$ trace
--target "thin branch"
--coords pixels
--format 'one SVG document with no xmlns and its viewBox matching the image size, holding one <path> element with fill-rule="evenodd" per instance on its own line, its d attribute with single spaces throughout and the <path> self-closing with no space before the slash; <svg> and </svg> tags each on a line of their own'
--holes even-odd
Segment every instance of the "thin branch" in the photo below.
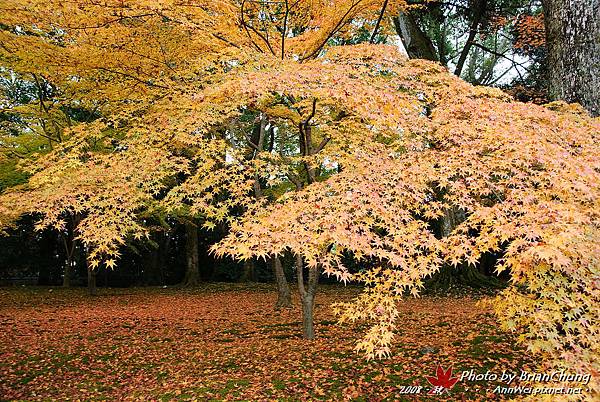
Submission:
<svg viewBox="0 0 600 402">
<path fill-rule="evenodd" d="M 505 59 L 511 62 L 516 65 L 518 65 L 522 67 L 528 71 L 530 71 L 527 66 L 522 63 L 518 62 L 513 59 L 512 59 L 504 54 L 494 51 L 494 50 L 487 47 L 476 42 L 473 42 L 472 45 L 481 49 L 494 55 Z"/>
<path fill-rule="evenodd" d="M 240 46 L 230 41 L 221 35 L 219 34 L 213 33 L 212 35 L 216 38 L 238 49 L 240 49 Z"/>
<path fill-rule="evenodd" d="M 241 22 L 245 29 L 250 39 L 255 46 L 262 52 L 262 50 L 254 41 L 249 30 L 252 30 L 258 37 L 264 41 L 267 46 L 269 50 L 274 56 L 276 55 L 268 39 L 257 30 L 251 25 L 247 24 L 244 15 L 244 9 L 245 1 L 243 1 L 241 5 Z"/>
<path fill-rule="evenodd" d="M 316 48 L 308 55 L 299 60 L 302 61 L 312 58 L 318 55 L 321 50 L 327 43 L 338 31 L 344 24 L 344 22 L 348 16 L 359 3 L 360 2 L 355 2 L 351 6 L 341 18 L 337 23 L 335 27 L 329 33 L 320 45 Z"/>
<path fill-rule="evenodd" d="M 40 81 L 35 73 L 31 73 L 36 83 L 36 85 L 38 89 L 38 95 L 40 107 L 40 111 L 45 111 L 47 115 L 48 113 L 49 115 L 49 110 L 45 104 L 44 105 L 44 100 L 46 97 L 41 84 Z"/>
<path fill-rule="evenodd" d="M 289 5 L 288 0 L 285 0 L 285 12 L 283 26 L 282 35 L 281 33 L 282 38 L 281 43 L 281 58 L 283 61 L 285 54 L 285 40 L 287 33 L 287 24 L 289 13 Z"/>
<path fill-rule="evenodd" d="M 299 123 L 300 140 L 300 144 L 301 152 L 304 156 L 312 155 L 311 149 L 312 147 L 310 135 L 308 130 L 309 128 L 310 121 L 316 113 L 316 106 L 317 98 L 313 99 L 311 114 L 307 118 Z"/>
<path fill-rule="evenodd" d="M 109 69 L 109 68 L 102 67 L 98 67 L 95 69 L 119 75 L 129 78 L 130 78 L 142 84 L 153 87 L 165 89 L 169 89 L 169 87 L 153 83 L 142 79 L 133 75 L 123 72 Z"/>
<path fill-rule="evenodd" d="M 325 137 L 321 142 L 316 148 L 314 152 L 315 154 L 321 151 L 327 144 L 331 139 L 330 137 Z"/>
<path fill-rule="evenodd" d="M 387 7 L 388 1 L 389 0 L 384 0 L 381 11 L 371 36 L 369 43 L 372 44 L 374 43 L 382 20 Z"/>
<path fill-rule="evenodd" d="M 246 0 L 243 0 L 240 7 L 240 22 L 248 36 L 252 44 L 259 52 L 264 53 L 264 52 L 260 46 L 254 41 L 246 23 L 245 20 L 244 8 Z"/>
<path fill-rule="evenodd" d="M 308 117 L 304 122 L 304 124 L 305 126 L 309 124 L 310 120 L 315 116 L 316 112 L 316 106 L 317 100 L 315 97 L 313 100 L 311 113 Z"/>
<path fill-rule="evenodd" d="M 114 23 L 120 22 L 124 20 L 131 19 L 147 17 L 157 15 L 154 13 L 146 13 L 138 15 L 130 16 L 125 16 L 121 17 L 111 20 L 107 21 L 104 23 L 93 26 L 79 26 L 81 27 L 73 26 L 67 26 L 67 29 L 72 30 L 77 30 L 96 29 L 103 28 Z"/>
<path fill-rule="evenodd" d="M 259 151 L 259 148 L 257 144 L 253 143 L 251 138 L 248 134 L 244 133 L 244 135 L 247 141 L 251 147 L 257 151 Z"/>
<path fill-rule="evenodd" d="M 485 9 L 487 4 L 487 0 L 479 0 L 475 6 L 473 17 L 469 31 L 469 35 L 459 57 L 454 74 L 460 77 L 466 60 L 472 45 L 474 44 L 475 37 L 478 32 L 478 28 L 481 21 L 485 12 Z"/>
</svg>

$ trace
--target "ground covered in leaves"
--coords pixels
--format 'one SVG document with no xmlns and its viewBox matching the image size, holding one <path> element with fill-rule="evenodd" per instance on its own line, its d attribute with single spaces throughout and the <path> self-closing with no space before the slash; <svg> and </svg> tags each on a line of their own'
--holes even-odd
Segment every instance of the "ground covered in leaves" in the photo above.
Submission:
<svg viewBox="0 0 600 402">
<path fill-rule="evenodd" d="M 491 392 L 499 382 L 459 381 L 451 391 L 443 396 L 426 396 L 429 386 L 426 376 L 434 376 L 436 366 L 453 367 L 455 376 L 472 368 L 476 373 L 533 370 L 535 366 L 524 351 L 516 347 L 514 338 L 499 331 L 489 308 L 470 297 L 427 297 L 406 300 L 400 307 L 401 315 L 393 355 L 390 359 L 368 362 L 353 352 L 354 343 L 366 328 L 363 323 L 353 326 L 337 325 L 329 307 L 332 302 L 351 298 L 358 289 L 322 286 L 317 297 L 316 316 L 318 339 L 312 342 L 301 339 L 300 309 L 274 311 L 275 292 L 271 286 L 209 285 L 195 290 L 167 289 L 100 289 L 100 296 L 88 297 L 82 289 L 68 290 L 57 288 L 0 289 L 0 399 L 17 400 L 239 400 L 354 400 L 359 401 L 404 400 L 493 400 L 502 397 Z M 424 386 L 420 396 L 402 395 L 402 386 Z"/>
</svg>

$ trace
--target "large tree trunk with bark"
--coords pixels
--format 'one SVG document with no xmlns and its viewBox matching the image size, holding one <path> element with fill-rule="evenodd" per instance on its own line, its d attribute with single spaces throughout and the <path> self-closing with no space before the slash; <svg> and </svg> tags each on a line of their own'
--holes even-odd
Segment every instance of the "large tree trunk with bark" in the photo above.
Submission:
<svg viewBox="0 0 600 402">
<path fill-rule="evenodd" d="M 458 208 L 453 208 L 445 209 L 444 215 L 441 219 L 441 237 L 448 237 L 456 227 L 466 219 L 466 215 L 464 211 Z"/>
<path fill-rule="evenodd" d="M 275 304 L 276 309 L 285 308 L 292 308 L 291 295 L 290 290 L 282 263 L 280 258 L 276 256 L 271 259 L 271 264 L 272 264 L 275 277 L 277 285 L 278 295 L 276 305 Z"/>
<path fill-rule="evenodd" d="M 193 223 L 189 222 L 185 224 L 186 236 L 186 240 L 185 244 L 186 250 L 186 270 L 184 279 L 182 283 L 183 286 L 195 286 L 199 284 L 200 280 L 199 262 L 198 239 L 198 227 Z"/>
<path fill-rule="evenodd" d="M 570 102 L 578 102 L 594 116 L 600 116 L 600 0 L 543 0 L 548 57 L 549 81 L 549 94 L 552 99 Z"/>
<path fill-rule="evenodd" d="M 314 322 L 314 303 L 318 280 L 318 267 L 313 267 L 309 268 L 309 275 L 307 284 L 304 283 L 304 275 L 303 271 L 304 265 L 302 255 L 296 255 L 296 266 L 299 292 L 301 298 L 303 317 L 303 337 L 306 339 L 311 340 L 315 339 Z"/>
</svg>

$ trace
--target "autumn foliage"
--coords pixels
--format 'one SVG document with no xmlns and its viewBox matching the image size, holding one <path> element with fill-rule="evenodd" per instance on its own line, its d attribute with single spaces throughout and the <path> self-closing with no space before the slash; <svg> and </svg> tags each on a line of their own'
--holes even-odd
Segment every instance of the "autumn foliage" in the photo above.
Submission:
<svg viewBox="0 0 600 402">
<path fill-rule="evenodd" d="M 101 289 L 99 302 L 77 289 L 59 289 L 50 294 L 47 289 L 0 289 L 0 356 L 0 395 L 9 400 L 90 399 L 129 401 L 134 400 L 277 400 L 282 399 L 324 401 L 358 399 L 376 400 L 397 398 L 401 386 L 428 385 L 427 376 L 435 376 L 437 363 L 455 362 L 454 377 L 471 368 L 487 367 L 495 371 L 535 370 L 535 364 L 514 341 L 514 336 L 499 330 L 489 308 L 481 308 L 472 297 L 408 299 L 400 307 L 401 317 L 413 324 L 402 329 L 392 356 L 388 359 L 365 361 L 352 352 L 353 344 L 360 327 L 336 324 L 329 305 L 334 301 L 351 299 L 359 289 L 324 286 L 320 291 L 316 325 L 320 336 L 309 344 L 299 336 L 301 327 L 296 310 L 272 311 L 274 293 L 271 286 L 210 284 L 194 290 L 156 289 Z M 489 401 L 485 390 L 500 383 L 489 384 L 459 381 L 449 394 L 433 396 L 431 400 L 452 401 L 462 397 L 468 400 Z"/>
<path fill-rule="evenodd" d="M 65 123 L 49 154 L 31 156 L 26 167 L 32 175 L 28 183 L 1 195 L 0 222 L 7 225 L 22 214 L 40 214 L 40 227 L 62 228 L 66 216 L 80 215 L 78 238 L 89 248 L 91 265 L 113 267 L 127 236 L 141 237 L 147 232 L 141 220 L 150 214 L 199 216 L 207 229 L 222 221 L 231 224 L 230 234 L 213 248 L 215 253 L 243 259 L 292 253 L 302 258 L 310 270 L 365 284 L 365 291 L 354 300 L 335 307 L 342 321 L 369 320 L 374 324 L 356 347 L 370 358 L 388 355 L 398 321 L 398 303 L 408 294 L 417 295 L 425 279 L 445 265 L 476 264 L 486 252 L 503 253 L 496 271 L 510 271 L 511 284 L 494 303 L 503 329 L 519 332 L 521 341 L 551 367 L 595 373 L 591 387 L 600 392 L 598 373 L 600 284 L 598 280 L 600 241 L 600 124 L 575 105 L 553 104 L 544 107 L 514 102 L 499 90 L 468 85 L 433 62 L 405 59 L 395 47 L 380 45 L 333 46 L 367 16 L 378 17 L 380 2 L 362 1 L 270 3 L 225 1 L 190 4 L 145 1 L 94 3 L 20 1 L 1 6 L 0 56 L 15 72 L 40 76 L 60 89 L 60 104 L 96 108 L 101 117 L 91 122 Z M 458 210 L 466 217 L 447 237 L 436 236 L 431 224 Z M 260 146 L 250 134 L 257 128 L 260 136 L 270 134 L 273 147 Z M 365 268 L 352 275 L 344 264 L 349 255 Z M 270 197 L 256 197 L 251 193 L 257 182 L 270 191 Z M 37 117 L 32 125 L 41 132 L 44 128 Z"/>
<path fill-rule="evenodd" d="M 423 278 L 437 270 L 444 261 L 455 265 L 462 261 L 475 264 L 483 253 L 501 250 L 505 255 L 496 270 L 510 270 L 514 284 L 497 300 L 498 312 L 506 329 L 524 331 L 522 337 L 532 351 L 554 356 L 557 363 L 594 371 L 598 350 L 596 325 L 600 292 L 597 286 L 598 224 L 598 144 L 599 123 L 575 107 L 552 105 L 546 108 L 512 102 L 499 91 L 472 87 L 444 72 L 440 67 L 422 62 L 385 62 L 385 56 L 372 57 L 376 64 L 369 64 L 369 56 L 354 62 L 345 58 L 342 67 L 331 61 L 331 69 L 348 68 L 348 75 L 335 74 L 340 92 L 344 93 L 344 79 L 356 79 L 354 94 L 366 101 L 350 109 L 357 115 L 351 132 L 339 130 L 333 143 L 343 143 L 360 131 L 357 141 L 372 138 L 341 158 L 341 152 L 322 155 L 343 165 L 342 173 L 283 198 L 265 211 L 246 217 L 216 249 L 243 258 L 281 253 L 287 249 L 303 255 L 309 266 L 317 266 L 343 280 L 356 279 L 372 287 L 343 313 L 342 319 L 370 318 L 378 322 L 358 346 L 370 356 L 386 354 L 396 315 L 394 307 L 406 290 L 417 292 Z M 454 207 L 467 211 L 467 219 L 446 238 L 436 239 L 428 223 Z M 346 251 L 367 263 L 375 261 L 379 267 L 351 277 L 341 262 Z M 361 70 L 374 81 L 367 90 L 383 85 L 391 90 L 377 91 L 377 95 L 361 97 Z M 296 88 L 294 81 L 282 84 L 285 75 L 278 74 L 277 88 Z M 294 69 L 293 80 L 311 67 L 306 64 Z M 379 99 L 386 94 L 396 107 L 393 112 L 384 109 L 390 104 Z M 313 97 L 327 99 L 318 89 Z M 319 69 L 329 72 L 328 63 Z M 354 47 L 351 55 L 360 53 Z"/>
<path fill-rule="evenodd" d="M 517 19 L 515 23 L 516 39 L 515 48 L 527 54 L 535 51 L 544 46 L 545 46 L 545 37 L 544 20 L 543 15 L 524 15 Z"/>
</svg>

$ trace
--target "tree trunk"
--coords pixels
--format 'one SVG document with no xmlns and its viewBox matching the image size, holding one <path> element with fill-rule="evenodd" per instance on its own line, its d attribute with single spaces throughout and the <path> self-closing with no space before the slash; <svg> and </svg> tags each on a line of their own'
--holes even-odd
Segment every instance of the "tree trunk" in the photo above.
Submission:
<svg viewBox="0 0 600 402">
<path fill-rule="evenodd" d="M 474 266 L 465 264 L 461 264 L 456 267 L 445 265 L 429 279 L 426 282 L 426 288 L 433 291 L 442 290 L 447 290 L 456 286 L 463 287 L 467 287 L 476 289 L 489 288 L 496 289 L 504 286 L 503 282 L 493 276 L 487 276 Z"/>
<path fill-rule="evenodd" d="M 465 212 L 458 208 L 452 208 L 450 209 L 446 209 L 442 218 L 441 229 L 441 237 L 448 237 L 455 228 L 466 219 Z"/>
<path fill-rule="evenodd" d="M 167 267 L 169 259 L 170 242 L 171 242 L 170 231 L 165 231 L 162 235 L 160 239 L 159 246 L 159 263 L 158 267 L 159 281 L 159 285 L 162 286 L 165 284 L 165 268 Z"/>
<path fill-rule="evenodd" d="M 301 297 L 303 317 L 303 338 L 310 340 L 315 340 L 314 321 L 314 302 L 318 281 L 318 267 L 313 267 L 309 268 L 309 276 L 307 285 L 304 284 L 303 271 L 304 266 L 302 256 L 300 255 L 296 255 L 296 266 L 299 292 Z"/>
<path fill-rule="evenodd" d="M 97 293 L 96 280 L 96 276 L 97 272 L 88 264 L 87 270 L 88 282 L 88 291 L 89 295 L 95 296 Z"/>
<path fill-rule="evenodd" d="M 578 102 L 594 116 L 600 116 L 600 0 L 543 0 L 544 16 L 545 21 L 549 76 L 549 94 L 551 99 L 571 102 Z"/>
<path fill-rule="evenodd" d="M 303 325 L 303 338 L 310 340 L 315 340 L 314 323 L 314 296 L 307 293 L 302 299 Z"/>
<path fill-rule="evenodd" d="M 465 44 L 458 59 L 455 71 L 455 75 L 460 77 L 465 63 L 468 56 L 470 50 L 475 40 L 481 22 L 485 13 L 487 5 L 487 0 L 476 0 L 474 5 L 471 9 L 472 13 L 471 25 L 470 26 L 469 35 Z"/>
<path fill-rule="evenodd" d="M 74 256 L 76 247 L 77 240 L 75 238 L 75 227 L 78 223 L 78 218 L 74 217 L 67 221 L 67 234 L 61 234 L 62 239 L 65 250 L 67 260 L 64 269 L 63 283 L 62 286 L 65 287 L 71 287 L 71 279 L 75 262 Z"/>
<path fill-rule="evenodd" d="M 150 248 L 145 255 L 143 270 L 139 284 L 143 286 L 149 286 L 158 284 L 160 281 L 159 277 L 160 263 L 159 261 L 160 257 L 160 243 L 161 241 L 159 237 L 155 240 L 157 241 L 156 245 L 152 244 L 151 243 Z M 153 236 L 155 238 L 160 236 L 160 233 L 154 233 Z"/>
<path fill-rule="evenodd" d="M 493 287 L 493 288 L 500 287 L 501 284 L 496 277 L 489 277 L 482 273 L 474 266 L 462 263 L 455 267 L 446 264 L 437 272 L 432 277 L 426 281 L 427 288 L 435 290 L 443 289 L 445 290 L 457 285 L 462 285 L 474 288 Z M 466 219 L 466 215 L 464 210 L 455 207 L 447 209 L 441 219 L 440 232 L 441 237 L 447 237 L 451 235 L 452 231 Z"/>
<path fill-rule="evenodd" d="M 290 289 L 279 257 L 276 256 L 271 259 L 276 280 L 278 294 L 278 298 L 275 307 L 276 309 L 283 308 L 288 308 L 292 306 Z M 264 144 L 267 135 L 266 128 L 269 123 L 266 115 L 261 115 L 260 125 L 256 126 L 250 143 L 254 149 L 248 156 L 248 160 L 256 158 L 256 151 L 261 152 L 264 148 Z M 263 191 L 259 175 L 255 173 L 253 186 L 255 198 L 258 200 L 263 197 Z M 274 125 L 271 125 L 268 134 L 269 138 L 268 152 L 272 152 L 274 145 Z M 243 278 L 248 279 L 248 266 L 244 263 L 244 271 Z M 252 266 L 252 277 L 255 282 L 255 277 L 254 266 Z"/>
<path fill-rule="evenodd" d="M 438 61 L 438 57 L 434 46 L 430 39 L 419 27 L 413 15 L 402 12 L 393 20 L 397 34 L 399 35 L 409 58 L 414 59 L 425 59 L 434 61 Z"/>
<path fill-rule="evenodd" d="M 71 285 L 71 278 L 72 274 L 73 262 L 72 258 L 68 258 L 64 269 L 64 273 L 62 286 L 66 288 L 70 287 Z"/>
<path fill-rule="evenodd" d="M 198 241 L 198 229 L 196 225 L 192 223 L 185 223 L 186 237 L 186 271 L 184 279 L 182 283 L 183 286 L 195 286 L 199 284 L 200 280 L 199 264 Z"/>
<path fill-rule="evenodd" d="M 272 264 L 274 273 L 276 279 L 278 295 L 277 301 L 275 307 L 276 309 L 285 308 L 292 308 L 291 295 L 290 290 L 280 258 L 276 256 L 271 259 Z"/>
<path fill-rule="evenodd" d="M 242 275 L 240 278 L 240 282 L 256 282 L 256 268 L 253 260 L 249 259 L 244 261 L 243 266 L 243 270 Z"/>
</svg>

